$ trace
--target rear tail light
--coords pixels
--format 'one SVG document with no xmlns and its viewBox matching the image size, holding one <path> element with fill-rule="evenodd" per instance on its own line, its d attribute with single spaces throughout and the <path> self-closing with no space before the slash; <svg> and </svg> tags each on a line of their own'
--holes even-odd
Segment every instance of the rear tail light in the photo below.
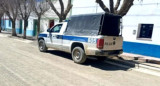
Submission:
<svg viewBox="0 0 160 86">
<path fill-rule="evenodd" d="M 104 39 L 98 39 L 97 42 L 97 48 L 99 49 L 103 49 L 104 45 Z"/>
</svg>

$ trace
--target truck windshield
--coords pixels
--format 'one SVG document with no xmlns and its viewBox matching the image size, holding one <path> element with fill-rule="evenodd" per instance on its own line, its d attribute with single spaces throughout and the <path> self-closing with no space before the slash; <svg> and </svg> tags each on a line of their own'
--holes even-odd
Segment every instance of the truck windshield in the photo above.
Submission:
<svg viewBox="0 0 160 86">
<path fill-rule="evenodd" d="M 120 19 L 122 18 L 115 16 L 104 16 L 103 18 L 102 16 L 102 20 L 100 34 L 101 35 L 114 36 L 119 36 L 120 34 Z"/>
</svg>

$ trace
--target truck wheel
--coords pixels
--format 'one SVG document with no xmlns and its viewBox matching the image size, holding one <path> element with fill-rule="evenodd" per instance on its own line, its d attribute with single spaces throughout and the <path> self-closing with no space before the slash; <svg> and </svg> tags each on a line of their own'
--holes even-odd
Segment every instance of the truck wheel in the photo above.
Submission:
<svg viewBox="0 0 160 86">
<path fill-rule="evenodd" d="M 46 52 L 48 48 L 47 48 L 44 40 L 42 39 L 41 38 L 38 42 L 39 46 L 39 50 L 42 52 Z"/>
<path fill-rule="evenodd" d="M 72 58 L 75 63 L 81 64 L 85 62 L 87 57 L 85 54 L 84 50 L 80 47 L 75 47 L 72 51 Z"/>
</svg>

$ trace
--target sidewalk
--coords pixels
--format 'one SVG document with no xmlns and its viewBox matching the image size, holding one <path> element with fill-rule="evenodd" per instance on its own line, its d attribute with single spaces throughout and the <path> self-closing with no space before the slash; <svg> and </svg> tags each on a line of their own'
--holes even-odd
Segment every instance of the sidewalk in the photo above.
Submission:
<svg viewBox="0 0 160 86">
<path fill-rule="evenodd" d="M 4 34 L 8 36 L 8 37 L 12 37 L 13 38 L 15 36 L 11 36 L 11 32 L 5 31 L 1 31 L 0 35 L 1 34 Z M 32 40 L 33 41 L 37 40 L 36 36 L 27 36 L 26 39 L 28 40 Z M 23 40 L 23 34 L 17 34 L 17 37 L 14 38 L 22 38 Z"/>
<path fill-rule="evenodd" d="M 147 63 L 160 64 L 160 58 L 153 57 L 140 55 L 136 54 L 126 53 L 125 52 L 119 56 L 121 57 L 125 60 L 133 60 L 140 63 Z"/>
</svg>

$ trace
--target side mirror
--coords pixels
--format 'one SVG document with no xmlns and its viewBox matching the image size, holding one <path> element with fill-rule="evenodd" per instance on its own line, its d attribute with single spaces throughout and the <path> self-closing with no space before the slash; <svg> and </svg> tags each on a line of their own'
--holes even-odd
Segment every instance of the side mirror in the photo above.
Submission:
<svg viewBox="0 0 160 86">
<path fill-rule="evenodd" d="M 48 30 L 47 28 L 47 32 L 51 32 L 51 31 L 50 27 Z"/>
</svg>

